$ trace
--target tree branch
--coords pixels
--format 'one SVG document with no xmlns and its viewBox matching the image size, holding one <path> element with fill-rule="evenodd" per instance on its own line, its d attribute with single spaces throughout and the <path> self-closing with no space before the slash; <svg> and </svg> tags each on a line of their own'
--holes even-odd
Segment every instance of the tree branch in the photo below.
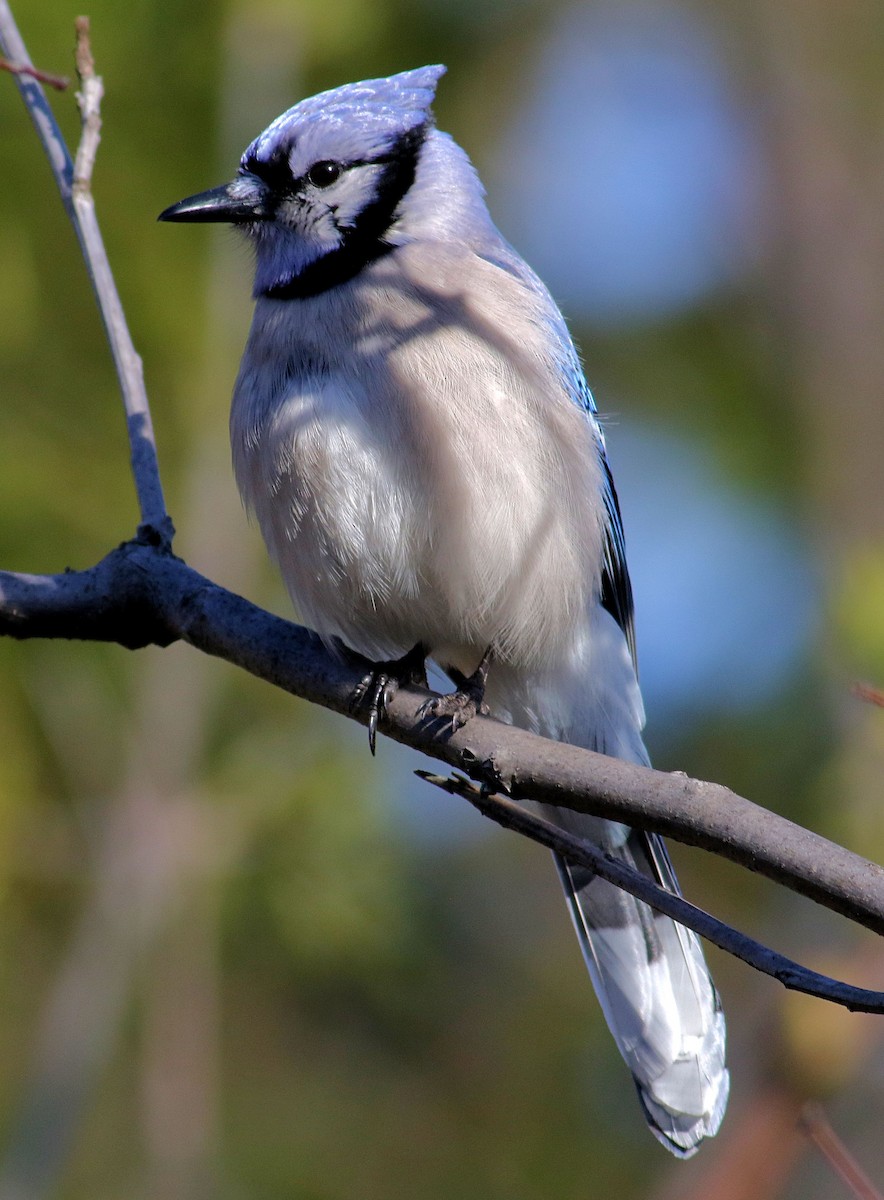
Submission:
<svg viewBox="0 0 884 1200">
<path fill-rule="evenodd" d="M 379 727 L 389 736 L 455 768 L 497 792 L 629 823 L 714 852 L 755 871 L 879 933 L 884 933 L 884 870 L 879 866 L 739 796 L 723 786 L 657 771 L 544 738 L 486 717 L 477 717 L 455 733 L 444 723 L 418 717 L 427 692 L 404 686 L 389 699 Z M 220 657 L 295 695 L 366 723 L 366 711 L 352 711 L 351 696 L 370 664 L 354 655 L 335 658 L 312 632 L 266 612 L 199 575 L 165 548 L 142 537 L 119 547 L 90 570 L 53 576 L 29 576 L 0 572 L 0 633 L 18 638 L 57 637 L 114 641 L 132 649 L 151 643 L 166 645 L 178 638 L 209 654 Z"/>
<path fill-rule="evenodd" d="M 59 91 L 65 91 L 70 85 L 70 80 L 65 76 L 60 76 L 37 68 L 29 64 L 16 63 L 0 57 L 0 69 L 12 74 L 29 76 Z"/>
<path fill-rule="evenodd" d="M 833 1170 L 857 1200 L 883 1200 L 881 1193 L 875 1186 L 835 1131 L 820 1104 L 806 1102 L 802 1109 L 800 1123 L 809 1138 Z"/>
<path fill-rule="evenodd" d="M 852 692 L 860 699 L 875 706 L 884 708 L 884 691 L 878 688 L 862 683 L 856 683 L 853 687 Z"/>
<path fill-rule="evenodd" d="M 666 890 L 641 873 L 587 841 L 580 839 L 509 799 L 497 795 L 461 776 L 443 777 L 419 770 L 420 777 L 449 793 L 465 798 L 481 813 L 503 827 L 519 833 L 557 852 L 573 863 L 587 868 L 600 877 L 630 893 L 756 969 L 776 979 L 788 989 L 805 993 L 843 1006 L 852 1011 L 884 1014 L 884 993 L 848 985 L 802 966 L 719 920 L 680 896 Z"/>
<path fill-rule="evenodd" d="M 0 572 L 0 633 L 18 638 L 53 637 L 113 641 L 130 648 L 182 640 L 205 652 L 225 659 L 285 690 L 367 723 L 367 712 L 352 712 L 352 695 L 370 665 L 353 655 L 332 656 L 312 633 L 260 609 L 199 575 L 170 552 L 172 525 L 165 512 L 141 363 L 131 342 L 99 232 L 89 184 L 99 135 L 100 80 L 95 74 L 88 43 L 88 24 L 78 23 L 78 63 L 83 134 L 76 171 L 5 1 L 0 0 L 0 48 L 16 65 L 15 78 L 50 161 L 64 203 L 80 240 L 120 377 L 129 430 L 132 464 L 143 521 L 138 535 L 88 570 L 47 577 Z M 884 933 L 884 872 L 880 867 L 716 785 L 655 771 L 546 739 L 480 716 L 455 733 L 442 722 L 421 720 L 418 712 L 428 693 L 404 686 L 387 703 L 381 726 L 385 733 L 466 773 L 482 785 L 478 792 L 488 814 L 546 843 L 568 836 L 489 791 L 622 821 L 710 850 L 759 872 L 879 933 Z M 884 1012 L 884 997 L 816 976 L 735 932 L 670 893 L 657 894 L 651 881 L 624 877 L 614 881 L 628 890 L 644 889 L 644 898 L 756 966 L 764 959 L 787 985 L 825 995 L 851 1007 Z M 581 841 L 568 846 L 558 840 L 554 845 L 602 873 L 625 869 Z"/>
<path fill-rule="evenodd" d="M 165 540 L 171 541 L 174 531 L 164 503 L 151 416 L 143 378 L 142 364 L 132 342 L 99 228 L 90 187 L 92 166 L 97 145 L 98 106 L 102 86 L 90 67 L 91 59 L 88 42 L 88 19 L 81 18 L 77 28 L 78 49 L 77 64 L 81 73 L 81 109 L 86 149 L 78 155 L 79 174 L 75 175 L 74 164 L 39 80 L 43 74 L 34 68 L 6 0 L 0 0 L 0 51 L 15 64 L 15 80 L 46 154 L 67 213 L 74 226 L 102 317 L 120 383 L 127 421 L 131 460 L 142 524 L 153 526 Z"/>
</svg>

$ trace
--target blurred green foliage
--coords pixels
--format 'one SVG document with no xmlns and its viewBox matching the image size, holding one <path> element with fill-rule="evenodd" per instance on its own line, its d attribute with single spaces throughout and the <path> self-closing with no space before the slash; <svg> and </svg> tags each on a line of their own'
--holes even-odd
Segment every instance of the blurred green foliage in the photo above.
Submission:
<svg viewBox="0 0 884 1200">
<path fill-rule="evenodd" d="M 770 984 L 712 954 L 733 1033 L 734 1106 L 721 1139 L 688 1165 L 672 1164 L 646 1133 L 627 1077 L 605 1033 L 544 853 L 499 833 L 417 837 L 387 793 L 404 786 L 403 760 L 382 744 L 377 764 L 346 724 L 180 648 L 131 654 L 112 646 L 0 643 L 0 1062 L 0 1195 L 12 1197 L 243 1197 L 354 1200 L 408 1196 L 488 1200 L 721 1194 L 730 1145 L 765 1095 L 828 1096 L 866 1170 L 884 1179 L 884 1150 L 875 1128 L 884 1090 L 878 1028 L 815 1004 L 793 1013 Z M 633 397 L 640 412 L 704 435 L 720 469 L 783 501 L 812 536 L 832 618 L 797 677 L 761 710 L 701 720 L 658 746 L 660 764 L 718 779 L 881 860 L 884 840 L 878 802 L 884 741 L 881 715 L 848 696 L 853 677 L 884 683 L 884 571 L 880 323 L 884 277 L 869 112 L 880 114 L 881 47 L 872 10 L 852 10 L 836 50 L 823 31 L 831 12 L 818 0 L 788 14 L 772 0 L 742 6 L 704 5 L 766 139 L 771 169 L 767 256 L 740 291 L 677 319 L 635 329 L 579 332 L 596 393 Z M 167 0 L 97 1 L 90 9 L 95 54 L 106 85 L 103 140 L 94 184 L 98 211 L 151 395 L 164 479 L 183 554 L 221 582 L 285 613 L 286 601 L 237 505 L 224 446 L 227 401 L 248 319 L 249 256 L 229 235 L 187 237 L 154 222 L 165 205 L 226 177 L 243 142 L 288 104 L 323 87 L 441 59 L 450 67 L 436 110 L 482 168 L 557 5 L 496 0 L 300 0 L 215 4 Z M 34 573 L 86 566 L 133 532 L 137 518 L 114 374 L 74 240 L 11 79 L 0 74 L 4 173 L 0 179 L 0 565 Z M 840 945 L 840 968 L 857 982 L 882 983 L 881 949 L 812 909 L 705 855 L 677 853 L 688 894 L 800 958 Z M 70 70 L 73 11 L 59 0 L 18 0 L 15 13 L 34 60 L 51 71 Z M 814 1172 L 771 1194 L 829 1196 L 829 1182 Z M 867 272 L 859 333 L 848 302 L 859 261 Z M 71 93 L 52 100 L 72 143 L 78 127 Z M 826 196 L 853 195 L 849 221 L 828 213 Z M 456 804 L 408 787 L 408 805 Z M 844 1043 L 835 1067 L 814 1053 Z M 243 110 L 224 102 L 235 80 Z"/>
</svg>

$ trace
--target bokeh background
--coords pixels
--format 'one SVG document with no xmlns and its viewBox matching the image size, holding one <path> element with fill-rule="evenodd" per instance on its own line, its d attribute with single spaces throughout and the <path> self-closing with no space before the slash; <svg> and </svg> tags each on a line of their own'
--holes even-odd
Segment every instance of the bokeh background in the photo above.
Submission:
<svg viewBox="0 0 884 1200">
<path fill-rule="evenodd" d="M 855 680 L 884 683 L 884 10 L 872 0 L 227 0 L 93 0 L 93 44 L 107 91 L 95 188 L 101 221 L 147 378 L 179 553 L 218 581 L 288 616 L 287 600 L 237 502 L 228 462 L 226 408 L 249 317 L 250 256 L 231 231 L 156 225 L 167 204 L 230 177 L 242 147 L 282 109 L 323 87 L 444 60 L 437 115 L 479 166 L 497 222 L 544 277 L 569 317 L 607 427 L 637 596 L 639 653 L 655 762 L 722 782 L 881 861 L 884 857 L 884 714 L 851 694 Z M 884 1189 L 884 1024 L 793 996 L 712 949 L 709 954 L 730 1019 L 733 1098 L 723 1133 L 688 1164 L 675 1164 L 651 1138 L 592 995 L 547 856 L 413 779 L 417 757 L 385 741 L 372 762 L 361 730 L 190 650 L 0 643 L 0 1198 L 358 1200 L 417 1196 L 431 1200 L 823 1198 L 849 1194 L 797 1124 L 815 1102 L 865 1169 Z M 34 573 L 89 566 L 137 523 L 115 377 L 71 232 L 11 78 L 0 75 L 0 566 Z M 880 942 L 708 854 L 675 850 L 689 896 L 796 958 L 870 986 L 884 987 Z M 34 59 L 47 70 L 70 71 L 74 9 L 64 0 L 18 0 L 14 7 Z M 71 93 L 52 100 L 71 140 L 78 127 Z"/>
</svg>

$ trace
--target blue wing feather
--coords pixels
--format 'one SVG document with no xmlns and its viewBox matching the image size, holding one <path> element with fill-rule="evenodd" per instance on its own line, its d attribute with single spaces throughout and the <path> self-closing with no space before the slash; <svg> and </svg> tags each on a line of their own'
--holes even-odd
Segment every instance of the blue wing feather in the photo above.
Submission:
<svg viewBox="0 0 884 1200">
<path fill-rule="evenodd" d="M 594 428 L 603 472 L 604 500 L 606 519 L 600 602 L 615 620 L 625 635 L 634 665 L 636 660 L 633 592 L 626 562 L 624 531 L 618 499 L 606 454 L 604 436 L 598 421 L 595 403 L 577 359 L 575 351 L 574 357 L 566 366 L 566 383 L 576 404 L 586 413 Z"/>
<path fill-rule="evenodd" d="M 598 420 L 596 405 L 584 375 L 579 357 L 563 317 L 543 283 L 509 244 L 501 239 L 494 253 L 484 252 L 480 257 L 515 276 L 543 298 L 547 306 L 551 334 L 558 349 L 559 369 L 564 386 L 575 404 L 584 412 L 593 429 L 602 468 L 603 496 L 606 518 L 600 593 L 600 602 L 615 620 L 625 636 L 632 660 L 636 664 L 633 593 L 626 563 L 624 533 L 619 503 L 606 455 L 604 435 Z"/>
</svg>

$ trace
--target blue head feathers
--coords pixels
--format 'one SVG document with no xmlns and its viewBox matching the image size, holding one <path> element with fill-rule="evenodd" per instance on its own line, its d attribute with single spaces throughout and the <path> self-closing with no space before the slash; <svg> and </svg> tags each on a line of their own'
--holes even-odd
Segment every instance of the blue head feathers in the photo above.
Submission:
<svg viewBox="0 0 884 1200">
<path fill-rule="evenodd" d="M 293 175 L 299 175 L 319 159 L 330 157 L 329 147 L 333 145 L 336 158 L 340 160 L 366 159 L 387 148 L 398 139 L 423 129 L 431 120 L 430 110 L 438 81 L 447 69 L 441 65 L 431 65 L 382 78 L 344 85 L 301 101 L 280 116 L 250 144 L 242 158 L 243 168 L 252 169 L 256 163 L 270 162 L 281 153 L 287 154 Z"/>
<path fill-rule="evenodd" d="M 161 214 L 161 219 L 184 221 L 228 221 L 241 226 L 256 248 L 255 295 L 279 300 L 313 297 L 354 277 L 362 268 L 393 249 L 403 202 L 415 180 L 421 150 L 432 129 L 431 105 L 444 67 L 436 64 L 384 78 L 346 85 L 303 100 L 280 116 L 246 148 L 236 178 L 229 184 L 189 198 Z"/>
</svg>

